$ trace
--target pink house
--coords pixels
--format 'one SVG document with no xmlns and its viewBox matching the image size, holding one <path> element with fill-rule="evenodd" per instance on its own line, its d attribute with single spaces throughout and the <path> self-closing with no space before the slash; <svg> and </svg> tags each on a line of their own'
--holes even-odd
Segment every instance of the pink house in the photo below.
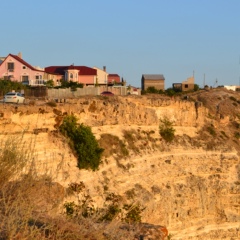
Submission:
<svg viewBox="0 0 240 240">
<path fill-rule="evenodd" d="M 71 81 L 79 83 L 81 83 L 87 86 L 90 85 L 95 85 L 96 83 L 97 74 L 97 70 L 89 67 L 83 66 L 77 66 L 72 65 L 68 66 L 50 66 L 45 68 L 45 72 L 48 80 L 53 80 L 55 79 L 54 76 L 58 76 L 58 79 L 62 79 L 66 81 Z"/>
<path fill-rule="evenodd" d="M 36 85 L 43 85 L 44 83 L 44 71 L 40 70 L 37 69 L 32 66 L 22 59 L 21 52 L 17 55 L 9 54 L 0 64 L 0 79 L 15 81 L 25 83 L 23 84 Z"/>
</svg>

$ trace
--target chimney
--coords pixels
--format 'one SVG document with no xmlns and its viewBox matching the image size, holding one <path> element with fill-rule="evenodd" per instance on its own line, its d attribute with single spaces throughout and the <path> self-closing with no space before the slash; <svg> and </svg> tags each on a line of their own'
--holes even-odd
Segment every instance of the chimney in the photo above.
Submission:
<svg viewBox="0 0 240 240">
<path fill-rule="evenodd" d="M 20 51 L 18 54 L 18 57 L 22 59 L 22 53 Z"/>
<path fill-rule="evenodd" d="M 107 72 L 106 71 L 106 66 L 103 66 L 103 71 Z"/>
</svg>

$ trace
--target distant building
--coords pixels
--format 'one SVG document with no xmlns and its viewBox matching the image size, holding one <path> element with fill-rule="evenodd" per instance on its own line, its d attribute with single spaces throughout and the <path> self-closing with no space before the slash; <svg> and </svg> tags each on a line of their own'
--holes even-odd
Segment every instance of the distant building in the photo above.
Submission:
<svg viewBox="0 0 240 240">
<path fill-rule="evenodd" d="M 22 54 L 20 53 L 17 55 L 10 54 L 6 57 L 4 58 L 0 58 L 4 60 L 0 63 L 0 79 L 15 81 L 20 82 L 27 85 L 38 86 L 44 85 L 44 71 L 36 69 L 28 63 L 22 59 Z"/>
<path fill-rule="evenodd" d="M 58 85 L 58 81 L 62 80 L 76 82 L 80 84 L 80 83 L 86 86 L 93 85 L 97 84 L 96 83 L 97 75 L 97 70 L 89 67 L 83 66 L 77 66 L 72 65 L 68 66 L 53 66 L 45 67 L 45 75 L 48 81 L 49 80 L 53 80 L 55 85 Z"/>
<path fill-rule="evenodd" d="M 110 86 L 117 85 L 122 85 L 122 83 L 119 75 L 117 74 L 107 73 L 106 68 L 106 66 L 104 66 L 103 69 L 101 69 L 96 67 L 92 67 L 97 70 L 97 84 L 100 85 L 106 85 Z"/>
<path fill-rule="evenodd" d="M 120 85 L 121 84 L 121 80 L 119 75 L 117 74 L 109 74 L 108 77 L 108 85 Z"/>
<path fill-rule="evenodd" d="M 4 61 L 6 57 L 0 57 L 0 64 Z"/>
<path fill-rule="evenodd" d="M 97 73 L 96 84 L 99 85 L 107 85 L 108 81 L 108 75 L 110 75 L 106 72 L 106 68 L 104 65 L 103 69 L 97 68 L 98 67 L 93 67 L 93 69 L 96 69 Z"/>
<path fill-rule="evenodd" d="M 158 90 L 162 90 L 164 91 L 165 87 L 164 89 L 165 83 L 165 79 L 163 75 L 161 74 L 143 74 L 142 77 L 141 82 L 141 86 L 142 90 L 147 90 L 149 86 L 150 87 L 153 87 Z"/>
<path fill-rule="evenodd" d="M 175 91 L 187 91 L 194 90 L 194 77 L 189 77 L 189 78 L 181 83 L 173 83 L 172 86 Z"/>
<path fill-rule="evenodd" d="M 236 91 L 240 91 L 240 86 L 235 86 L 237 85 L 233 86 L 235 85 L 229 85 L 231 86 L 224 85 L 224 89 L 225 88 L 228 90 Z"/>
</svg>

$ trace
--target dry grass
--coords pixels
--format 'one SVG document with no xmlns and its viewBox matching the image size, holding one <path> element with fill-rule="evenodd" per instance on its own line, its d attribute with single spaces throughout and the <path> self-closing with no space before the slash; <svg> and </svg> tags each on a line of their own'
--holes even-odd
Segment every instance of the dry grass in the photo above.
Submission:
<svg viewBox="0 0 240 240">
<path fill-rule="evenodd" d="M 68 192 L 59 184 L 52 181 L 51 176 L 46 175 L 38 177 L 31 163 L 34 155 L 34 147 L 26 146 L 22 137 L 8 138 L 1 143 L 0 164 L 0 240 L 20 239 L 29 240 L 35 239 L 68 240 L 88 239 L 95 240 L 112 240 L 117 239 L 121 240 L 134 239 L 136 234 L 141 230 L 141 227 L 134 227 L 123 223 L 115 218 L 111 221 L 107 221 L 99 222 L 100 211 L 96 211 L 88 216 L 84 216 L 81 208 L 75 217 L 68 216 L 62 211 L 62 215 L 57 214 L 56 209 L 63 209 L 63 201 Z M 72 192 L 77 193 L 82 192 L 84 187 L 80 184 L 72 184 L 70 187 Z M 101 215 L 108 209 L 101 209 Z"/>
</svg>

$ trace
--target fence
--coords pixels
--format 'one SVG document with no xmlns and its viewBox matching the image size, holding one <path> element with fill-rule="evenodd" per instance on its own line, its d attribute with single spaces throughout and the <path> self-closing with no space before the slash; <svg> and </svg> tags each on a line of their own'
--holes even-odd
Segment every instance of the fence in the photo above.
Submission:
<svg viewBox="0 0 240 240">
<path fill-rule="evenodd" d="M 90 87 L 80 88 L 74 89 L 74 92 L 71 88 L 61 89 L 62 88 L 57 89 L 53 88 L 42 87 L 38 86 L 40 87 L 34 87 L 29 89 L 25 89 L 24 92 L 24 96 L 27 98 L 39 98 L 58 99 L 77 98 L 83 96 L 94 96 L 99 95 L 104 91 L 110 91 L 116 95 L 127 95 L 127 87 L 123 86 L 116 87 L 112 86 L 108 86 Z M 1 95 L 1 91 L 0 89 L 0 93 Z"/>
</svg>

